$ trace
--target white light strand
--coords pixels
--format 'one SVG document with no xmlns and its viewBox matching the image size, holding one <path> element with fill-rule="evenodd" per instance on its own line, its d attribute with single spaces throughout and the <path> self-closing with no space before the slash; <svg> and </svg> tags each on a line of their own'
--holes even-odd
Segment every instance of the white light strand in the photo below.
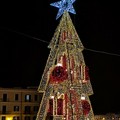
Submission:
<svg viewBox="0 0 120 120">
<path fill-rule="evenodd" d="M 40 41 L 44 43 L 45 43 L 49 44 L 50 43 L 46 41 L 32 36 L 28 35 L 24 33 L 20 32 L 7 28 L 3 27 L 5 28 L 1 27 L 0 26 L 1 29 L 5 29 L 11 32 L 13 32 L 24 36 L 30 38 Z M 95 49 L 84 48 L 85 50 L 97 53 L 105 54 L 108 55 L 120 57 L 120 54 L 112 53 L 103 51 L 93 50 Z"/>
</svg>

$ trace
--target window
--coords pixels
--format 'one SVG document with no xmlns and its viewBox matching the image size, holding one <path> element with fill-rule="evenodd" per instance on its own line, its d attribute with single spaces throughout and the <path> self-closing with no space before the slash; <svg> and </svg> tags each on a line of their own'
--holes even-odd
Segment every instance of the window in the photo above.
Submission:
<svg viewBox="0 0 120 120">
<path fill-rule="evenodd" d="M 4 116 L 3 115 L 2 120 L 6 120 L 6 117 Z"/>
<path fill-rule="evenodd" d="M 25 100 L 26 102 L 30 102 L 31 100 L 31 95 L 27 94 L 26 96 L 25 94 Z"/>
<path fill-rule="evenodd" d="M 34 98 L 35 101 L 39 100 L 38 99 L 38 95 L 35 95 Z"/>
<path fill-rule="evenodd" d="M 15 101 L 18 101 L 19 97 L 18 98 L 18 94 L 15 94 Z"/>
<path fill-rule="evenodd" d="M 6 106 L 2 106 L 2 113 L 5 114 L 6 112 Z"/>
<path fill-rule="evenodd" d="M 36 116 L 35 117 L 34 115 L 33 120 L 36 120 Z"/>
<path fill-rule="evenodd" d="M 25 112 L 26 114 L 30 114 L 31 108 L 30 106 L 25 106 Z"/>
<path fill-rule="evenodd" d="M 30 120 L 30 116 L 25 116 L 25 120 Z"/>
<path fill-rule="evenodd" d="M 19 111 L 19 106 L 14 106 L 14 111 Z"/>
<path fill-rule="evenodd" d="M 21 119 L 17 116 L 15 116 L 14 115 L 13 120 L 19 120 Z"/>
<path fill-rule="evenodd" d="M 39 107 L 38 106 L 34 106 L 33 110 L 34 108 L 34 112 L 37 112 Z"/>
<path fill-rule="evenodd" d="M 7 100 L 7 94 L 3 94 L 3 101 L 6 102 Z"/>
</svg>

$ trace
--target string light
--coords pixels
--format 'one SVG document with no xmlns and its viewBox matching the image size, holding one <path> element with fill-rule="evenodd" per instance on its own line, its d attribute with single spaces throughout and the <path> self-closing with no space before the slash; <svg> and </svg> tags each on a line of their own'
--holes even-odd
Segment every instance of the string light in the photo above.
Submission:
<svg viewBox="0 0 120 120">
<path fill-rule="evenodd" d="M 13 30 L 9 28 L 1 27 L 0 28 L 3 29 L 8 30 L 8 31 L 16 33 L 20 35 L 22 35 L 29 38 L 40 41 L 41 42 L 49 44 L 49 42 L 38 38 L 32 36 L 24 33 Z M 92 49 L 86 48 L 83 49 L 91 52 L 92 52 L 104 54 L 114 56 L 120 57 L 120 54 L 112 53 L 104 51 L 100 51 Z"/>
</svg>

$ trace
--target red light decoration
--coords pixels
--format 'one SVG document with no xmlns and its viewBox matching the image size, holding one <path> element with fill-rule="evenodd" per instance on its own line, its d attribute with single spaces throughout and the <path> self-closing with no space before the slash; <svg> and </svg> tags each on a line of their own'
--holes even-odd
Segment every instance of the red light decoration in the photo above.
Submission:
<svg viewBox="0 0 120 120">
<path fill-rule="evenodd" d="M 56 84 L 62 82 L 67 79 L 67 71 L 61 66 L 56 66 L 51 73 L 50 78 L 50 83 Z"/>
<path fill-rule="evenodd" d="M 85 70 L 85 80 L 88 81 L 90 79 L 89 74 L 89 69 L 86 65 Z"/>
<path fill-rule="evenodd" d="M 57 115 L 63 115 L 63 99 L 57 99 Z"/>
<path fill-rule="evenodd" d="M 53 99 L 49 99 L 49 107 L 48 111 L 49 115 L 53 115 Z"/>
<path fill-rule="evenodd" d="M 67 62 L 65 53 L 62 58 L 62 62 L 63 68 L 67 69 L 65 68 L 67 68 L 67 63 L 66 65 Z"/>
<path fill-rule="evenodd" d="M 66 40 L 67 36 L 67 31 L 63 31 L 62 35 L 62 39 L 63 41 Z"/>
<path fill-rule="evenodd" d="M 90 105 L 88 101 L 86 100 L 82 100 L 81 102 L 83 110 L 83 114 L 85 115 L 89 114 L 90 110 Z"/>
</svg>

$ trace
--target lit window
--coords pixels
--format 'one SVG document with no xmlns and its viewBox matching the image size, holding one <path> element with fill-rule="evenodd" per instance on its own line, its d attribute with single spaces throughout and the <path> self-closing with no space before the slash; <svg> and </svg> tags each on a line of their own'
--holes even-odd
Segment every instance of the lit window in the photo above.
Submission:
<svg viewBox="0 0 120 120">
<path fill-rule="evenodd" d="M 25 100 L 26 102 L 30 102 L 31 100 L 31 95 L 27 94 L 26 96 L 25 94 Z"/>
<path fill-rule="evenodd" d="M 17 116 L 15 116 L 14 115 L 13 120 L 19 120 L 21 119 Z"/>
</svg>

